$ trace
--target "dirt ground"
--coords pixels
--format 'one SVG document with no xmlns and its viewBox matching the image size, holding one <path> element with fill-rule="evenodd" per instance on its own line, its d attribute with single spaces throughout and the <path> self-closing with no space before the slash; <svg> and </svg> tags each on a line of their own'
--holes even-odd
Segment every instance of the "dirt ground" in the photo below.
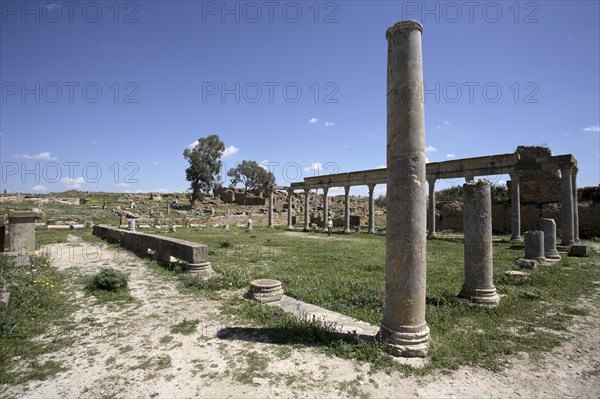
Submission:
<svg viewBox="0 0 600 399">
<path fill-rule="evenodd" d="M 61 253 L 54 262 L 55 266 L 69 273 L 75 299 L 83 306 L 72 316 L 77 327 L 72 331 L 73 344 L 58 352 L 44 355 L 38 362 L 52 360 L 61 363 L 65 370 L 44 381 L 30 381 L 21 385 L 0 386 L 0 397 L 29 398 L 49 397 L 80 398 L 119 397 L 128 398 L 148 397 L 171 398 L 196 397 L 232 398 L 243 397 L 369 397 L 476 398 L 487 397 L 510 398 L 596 398 L 600 397 L 600 309 L 589 306 L 590 316 L 575 317 L 576 322 L 567 333 L 569 338 L 565 344 L 536 360 L 530 358 L 524 353 L 514 358 L 506 370 L 496 373 L 466 366 L 452 373 L 436 373 L 423 377 L 404 377 L 398 374 L 368 373 L 369 365 L 327 356 L 310 347 L 277 345 L 261 342 L 222 339 L 216 336 L 217 332 L 228 325 L 219 313 L 218 303 L 178 293 L 174 282 L 163 279 L 134 256 L 99 245 L 73 241 L 55 246 L 53 251 Z M 129 272 L 130 291 L 136 302 L 123 306 L 96 305 L 94 297 L 85 295 L 75 281 L 77 276 L 91 275 L 104 267 L 112 267 Z M 196 333 L 188 335 L 171 332 L 171 327 L 185 320 L 200 319 Z M 39 340 L 52 340 L 58 332 L 53 329 Z M 600 282 L 597 282 L 595 295 L 600 295 Z M 18 359 L 14 359 L 18 367 L 27 367 Z"/>
</svg>

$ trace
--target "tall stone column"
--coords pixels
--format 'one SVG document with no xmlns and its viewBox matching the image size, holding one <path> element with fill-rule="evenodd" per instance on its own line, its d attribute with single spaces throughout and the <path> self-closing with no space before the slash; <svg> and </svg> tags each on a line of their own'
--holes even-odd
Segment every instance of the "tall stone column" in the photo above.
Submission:
<svg viewBox="0 0 600 399">
<path fill-rule="evenodd" d="M 561 245 L 566 246 L 570 245 L 574 243 L 574 230 L 573 191 L 572 175 L 573 165 L 561 165 L 561 214 L 562 236 Z"/>
<path fill-rule="evenodd" d="M 273 213 L 274 191 L 272 187 L 269 191 L 268 206 L 268 228 L 274 228 L 273 221 Z"/>
<path fill-rule="evenodd" d="M 519 178 L 519 174 L 515 172 L 515 173 L 510 174 L 511 180 L 511 233 L 512 231 L 511 240 L 514 241 L 522 241 L 521 230 L 520 203 L 520 195 Z"/>
<path fill-rule="evenodd" d="M 310 209 L 309 198 L 310 190 L 305 188 L 304 193 L 305 196 L 304 201 L 304 226 L 303 231 L 307 232 L 308 230 L 309 232 L 310 224 Z"/>
<path fill-rule="evenodd" d="M 344 188 L 345 192 L 344 207 L 344 218 L 345 224 L 344 229 L 344 233 L 350 233 L 350 213 L 349 200 L 350 186 L 345 186 Z"/>
<path fill-rule="evenodd" d="M 287 228 L 290 230 L 294 229 L 293 228 L 292 218 L 293 196 L 294 191 L 292 190 L 288 190 L 288 224 Z"/>
<path fill-rule="evenodd" d="M 465 279 L 459 296 L 470 300 L 475 303 L 490 305 L 495 305 L 500 301 L 493 282 L 493 260 L 491 192 L 489 181 L 481 180 L 463 184 L 464 263 Z"/>
<path fill-rule="evenodd" d="M 429 191 L 428 216 L 429 214 L 428 225 L 428 238 L 436 238 L 435 227 L 436 221 L 435 219 L 436 215 L 435 192 L 435 186 L 436 178 L 427 179 Z"/>
<path fill-rule="evenodd" d="M 370 184 L 368 185 L 369 193 L 369 199 L 368 210 L 369 214 L 368 219 L 368 232 L 369 234 L 373 234 L 375 233 L 375 229 L 374 200 L 374 194 L 375 184 Z"/>
<path fill-rule="evenodd" d="M 394 355 L 408 357 L 425 357 L 428 351 L 429 329 L 425 321 L 426 277 L 426 202 L 425 187 L 426 170 L 422 53 L 421 41 L 422 25 L 416 21 L 402 21 L 387 30 L 388 50 L 387 77 L 387 211 L 385 302 L 380 336 Z"/>
<path fill-rule="evenodd" d="M 580 242 L 579 235 L 579 227 L 578 208 L 577 189 L 577 185 L 576 181 L 577 179 L 578 167 L 574 167 L 572 175 L 573 202 L 574 232 L 574 242 Z"/>
<path fill-rule="evenodd" d="M 327 223 L 329 215 L 328 202 L 328 193 L 329 187 L 323 187 L 323 229 L 327 230 Z"/>
</svg>

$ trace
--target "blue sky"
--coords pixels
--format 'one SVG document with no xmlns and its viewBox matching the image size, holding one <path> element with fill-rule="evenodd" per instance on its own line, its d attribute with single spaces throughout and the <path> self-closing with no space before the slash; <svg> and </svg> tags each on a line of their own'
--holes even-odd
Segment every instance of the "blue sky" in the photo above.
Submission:
<svg viewBox="0 0 600 399">
<path fill-rule="evenodd" d="M 594 1 L 484 2 L 316 1 L 268 2 L 157 1 L 31 2 L 1 0 L 0 31 L 0 152 L 2 167 L 1 186 L 12 192 L 56 192 L 71 188 L 94 191 L 184 191 L 187 187 L 183 150 L 200 137 L 218 133 L 228 149 L 223 174 L 241 160 L 255 160 L 272 169 L 280 186 L 313 175 L 375 168 L 385 166 L 387 28 L 404 19 L 419 19 L 424 25 L 423 42 L 427 154 L 430 162 L 512 152 L 520 145 L 549 145 L 555 155 L 572 153 L 579 162 L 578 186 L 597 186 L 600 182 L 600 2 Z M 461 179 L 439 182 L 436 189 L 462 183 Z M 488 177 L 499 184 L 509 178 L 505 175 Z M 365 194 L 367 188 L 355 187 L 351 194 Z"/>
</svg>

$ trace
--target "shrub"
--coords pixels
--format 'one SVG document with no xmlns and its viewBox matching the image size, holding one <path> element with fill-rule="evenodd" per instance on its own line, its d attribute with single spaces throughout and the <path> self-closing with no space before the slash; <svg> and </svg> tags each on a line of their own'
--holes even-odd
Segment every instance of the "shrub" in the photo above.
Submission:
<svg viewBox="0 0 600 399">
<path fill-rule="evenodd" d="M 127 288 L 127 284 L 128 274 L 115 269 L 109 268 L 103 268 L 100 272 L 93 276 L 91 281 L 88 286 L 89 289 L 94 290 L 115 291 Z"/>
</svg>

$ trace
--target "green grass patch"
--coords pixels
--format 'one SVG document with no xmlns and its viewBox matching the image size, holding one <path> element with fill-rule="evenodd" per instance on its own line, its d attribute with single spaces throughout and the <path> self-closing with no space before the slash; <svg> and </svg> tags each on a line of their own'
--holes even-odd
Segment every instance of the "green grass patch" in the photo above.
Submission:
<svg viewBox="0 0 600 399">
<path fill-rule="evenodd" d="M 185 319 L 181 322 L 172 326 L 170 332 L 176 334 L 190 335 L 196 332 L 198 324 L 199 324 L 199 320 L 197 319 L 188 320 L 184 318 Z"/>
<path fill-rule="evenodd" d="M 9 260 L 0 255 L 0 289 L 5 288 L 10 294 L 9 305 L 6 311 L 0 315 L 0 384 L 6 384 L 26 381 L 32 379 L 44 379 L 62 370 L 60 366 L 52 362 L 39 363 L 34 360 L 41 354 L 57 351 L 72 344 L 72 339 L 67 336 L 57 335 L 52 340 L 43 342 L 32 339 L 37 335 L 45 333 L 50 325 L 58 325 L 62 330 L 72 330 L 73 326 L 68 323 L 61 324 L 75 309 L 74 305 L 61 290 L 65 280 L 65 276 L 52 267 L 48 259 L 42 256 L 30 255 L 31 266 L 15 268 Z M 19 374 L 12 372 L 15 356 L 24 361 L 29 361 L 29 371 Z"/>
</svg>

